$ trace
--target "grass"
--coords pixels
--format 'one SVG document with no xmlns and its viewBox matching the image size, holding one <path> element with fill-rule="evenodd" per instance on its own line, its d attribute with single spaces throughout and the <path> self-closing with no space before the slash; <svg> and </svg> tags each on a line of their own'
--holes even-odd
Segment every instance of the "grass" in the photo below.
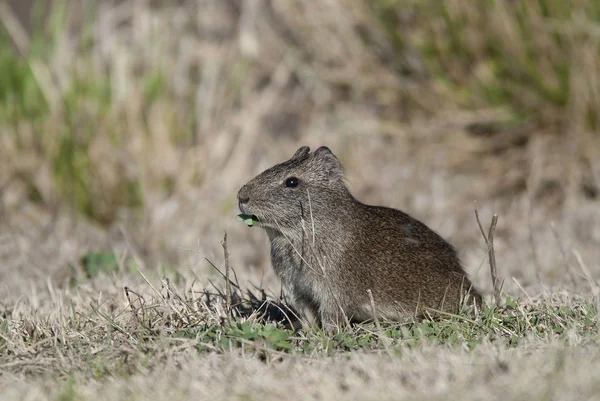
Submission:
<svg viewBox="0 0 600 401">
<path fill-rule="evenodd" d="M 337 334 L 330 336 L 314 325 L 294 331 L 267 317 L 260 311 L 244 308 L 240 303 L 259 305 L 247 292 L 234 291 L 236 318 L 227 318 L 224 295 L 210 294 L 189 279 L 179 289 L 163 276 L 161 286 L 148 282 L 126 292 L 126 303 L 118 292 L 101 296 L 92 291 L 85 293 L 85 285 L 52 291 L 55 298 L 44 301 L 41 309 L 33 308 L 33 298 L 26 297 L 12 305 L 0 304 L 0 383 L 9 398 L 35 394 L 37 399 L 97 399 L 99 389 L 118 386 L 113 399 L 145 398 L 152 393 L 159 398 L 180 393 L 183 400 L 196 393 L 189 386 L 210 386 L 210 393 L 241 400 L 253 399 L 255 392 L 271 400 L 278 395 L 277 384 L 290 390 L 307 385 L 322 394 L 336 395 L 352 388 L 363 396 L 386 398 L 386 390 L 393 382 L 398 391 L 440 397 L 445 393 L 464 396 L 466 381 L 470 380 L 479 394 L 482 379 L 490 391 L 509 375 L 521 393 L 544 399 L 548 393 L 568 391 L 573 376 L 564 372 L 565 364 L 573 365 L 575 357 L 584 366 L 593 363 L 600 340 L 597 299 L 558 294 L 528 301 L 506 298 L 503 309 L 485 307 L 483 313 L 470 317 L 459 315 L 433 320 L 393 322 L 367 323 L 341 329 Z M 550 376 L 535 388 L 523 387 L 519 374 L 538 381 L 536 370 L 541 368 Z M 120 283 L 132 281 L 127 273 L 104 272 L 91 281 L 102 287 L 101 276 L 111 275 Z M 585 394 L 594 394 L 594 381 L 587 381 L 581 389 Z M 423 384 L 432 381 L 443 387 L 433 390 Z M 292 399 L 305 399 L 313 395 L 299 392 Z M 585 356 L 573 356 L 580 349 L 590 349 Z M 392 371 L 406 376 L 404 380 L 389 376 Z M 327 383 L 344 382 L 331 389 Z M 478 376 L 487 371 L 488 380 Z M 300 366 L 304 374 L 295 377 Z M 237 379 L 228 384 L 230 374 Z M 45 388 L 51 389 L 47 394 L 39 393 Z M 166 381 L 160 377 L 164 374 L 171 378 Z M 581 367 L 574 370 L 579 374 L 583 372 Z"/>
<path fill-rule="evenodd" d="M 480 315 L 472 318 L 458 315 L 436 320 L 393 322 L 382 322 L 381 327 L 367 323 L 341 329 L 336 335 L 329 336 L 316 326 L 308 326 L 296 332 L 277 321 L 268 321 L 257 309 L 250 315 L 229 319 L 224 313 L 224 298 L 217 295 L 193 296 L 193 288 L 185 298 L 181 298 L 178 291 L 167 284 L 161 292 L 161 297 L 128 295 L 131 304 L 123 309 L 107 308 L 106 301 L 100 304 L 87 300 L 78 300 L 60 306 L 63 311 L 52 317 L 26 313 L 22 309 L 26 305 L 5 306 L 1 324 L 2 336 L 0 365 L 5 373 L 36 373 L 36 368 L 63 377 L 93 369 L 96 379 L 104 374 L 117 375 L 126 368 L 121 360 L 111 358 L 118 350 L 107 344 L 120 344 L 135 355 L 141 366 L 127 367 L 137 373 L 156 362 L 156 357 L 185 345 L 183 349 L 201 354 L 206 353 L 226 354 L 238 350 L 244 354 L 255 354 L 263 358 L 295 355 L 310 358 L 318 358 L 339 353 L 384 351 L 395 354 L 429 345 L 446 346 L 472 350 L 484 344 L 497 344 L 501 347 L 519 347 L 523 342 L 546 343 L 558 343 L 568 345 L 596 344 L 600 342 L 597 309 L 592 299 L 541 299 L 531 303 L 506 298 L 507 307 L 500 310 L 486 307 Z M 39 360 L 61 360 L 66 354 L 68 358 L 60 368 L 53 364 L 39 366 Z M 242 302 L 250 304 L 252 299 L 247 298 Z M 90 348 L 97 348 L 91 357 Z M 20 363 L 14 363 L 17 355 Z"/>
</svg>

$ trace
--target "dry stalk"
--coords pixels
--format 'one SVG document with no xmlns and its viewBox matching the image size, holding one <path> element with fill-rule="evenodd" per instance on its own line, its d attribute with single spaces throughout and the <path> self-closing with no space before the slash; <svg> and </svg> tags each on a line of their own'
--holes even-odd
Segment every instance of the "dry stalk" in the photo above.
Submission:
<svg viewBox="0 0 600 401">
<path fill-rule="evenodd" d="M 380 333 L 381 331 L 381 326 L 377 316 L 376 309 L 375 305 L 374 300 L 371 289 L 367 289 L 367 293 L 368 293 L 370 299 L 370 303 L 372 311 L 375 324 Z"/>
<path fill-rule="evenodd" d="M 477 222 L 488 249 L 489 261 L 491 276 L 492 278 L 494 299 L 497 307 L 501 307 L 501 282 L 498 277 L 497 274 L 496 262 L 494 246 L 494 235 L 498 219 L 498 215 L 494 214 L 491 223 L 487 236 L 486 235 L 480 220 L 478 210 L 474 209 Z"/>
<path fill-rule="evenodd" d="M 142 324 L 141 320 L 138 315 L 137 310 L 134 306 L 131 300 L 130 293 L 131 291 L 128 286 L 125 286 L 124 289 L 125 294 L 133 315 L 137 323 L 141 326 L 142 326 Z M 139 294 L 138 297 L 139 299 Z"/>
<path fill-rule="evenodd" d="M 225 232 L 223 240 L 221 244 L 222 244 L 224 254 L 225 266 L 225 270 L 226 292 L 226 308 L 228 320 L 231 315 L 231 290 L 230 275 L 229 254 L 227 248 L 227 232 Z"/>
<path fill-rule="evenodd" d="M 380 324 L 376 310 L 375 304 L 371 289 L 366 289 L 369 296 L 373 317 L 377 330 L 376 334 L 379 339 L 383 345 L 388 354 L 390 354 L 390 350 L 389 348 L 391 344 L 391 340 L 385 334 Z"/>
</svg>

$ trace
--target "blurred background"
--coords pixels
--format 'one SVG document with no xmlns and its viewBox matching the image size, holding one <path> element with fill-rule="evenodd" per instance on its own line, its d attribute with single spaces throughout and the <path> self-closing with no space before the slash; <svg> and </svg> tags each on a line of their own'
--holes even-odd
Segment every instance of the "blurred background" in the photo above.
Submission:
<svg viewBox="0 0 600 401">
<path fill-rule="evenodd" d="M 271 271 L 266 233 L 235 221 L 238 187 L 266 168 L 290 157 L 300 145 L 329 146 L 342 161 L 351 191 L 363 202 L 399 208 L 425 222 L 455 245 L 475 284 L 489 294 L 491 287 L 484 243 L 472 211 L 477 207 L 486 228 L 494 212 L 499 214 L 496 242 L 498 268 L 507 292 L 519 297 L 559 289 L 589 291 L 588 281 L 600 277 L 600 3 L 594 0 L 485 1 L 351 0 L 236 0 L 156 1 L 13 0 L 0 2 L 0 296 L 7 300 L 46 288 L 88 285 L 122 291 L 115 278 L 136 281 L 139 277 L 126 263 L 135 253 L 147 273 L 205 281 L 219 277 L 203 257 L 223 266 L 222 235 L 227 230 L 232 265 L 242 282 L 280 291 Z"/>
</svg>

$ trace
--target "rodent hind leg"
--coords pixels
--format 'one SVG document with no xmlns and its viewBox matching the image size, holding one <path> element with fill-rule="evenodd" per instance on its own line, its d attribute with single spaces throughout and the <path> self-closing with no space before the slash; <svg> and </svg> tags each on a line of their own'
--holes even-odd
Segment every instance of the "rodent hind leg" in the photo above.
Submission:
<svg viewBox="0 0 600 401">
<path fill-rule="evenodd" d="M 319 320 L 319 306 L 314 300 L 309 297 L 298 294 L 293 295 L 293 303 L 295 308 L 299 313 L 304 326 L 307 327 L 316 321 L 317 323 Z"/>
<path fill-rule="evenodd" d="M 330 336 L 334 335 L 349 324 L 351 320 L 351 316 L 347 315 L 342 307 L 337 302 L 333 302 L 335 303 L 326 306 L 322 305 L 320 312 L 320 327 Z"/>
</svg>

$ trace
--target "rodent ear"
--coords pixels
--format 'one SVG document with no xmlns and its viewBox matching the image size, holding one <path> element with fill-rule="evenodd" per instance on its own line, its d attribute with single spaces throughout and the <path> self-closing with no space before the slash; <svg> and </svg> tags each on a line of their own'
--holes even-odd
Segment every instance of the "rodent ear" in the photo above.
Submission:
<svg viewBox="0 0 600 401">
<path fill-rule="evenodd" d="M 315 160 L 316 160 L 321 164 L 325 166 L 331 178 L 341 178 L 343 174 L 343 169 L 340 161 L 327 146 L 320 146 L 314 153 Z"/>
<path fill-rule="evenodd" d="M 293 159 L 300 157 L 302 157 L 306 155 L 310 152 L 310 148 L 307 146 L 302 146 L 296 151 L 292 158 Z"/>
</svg>

